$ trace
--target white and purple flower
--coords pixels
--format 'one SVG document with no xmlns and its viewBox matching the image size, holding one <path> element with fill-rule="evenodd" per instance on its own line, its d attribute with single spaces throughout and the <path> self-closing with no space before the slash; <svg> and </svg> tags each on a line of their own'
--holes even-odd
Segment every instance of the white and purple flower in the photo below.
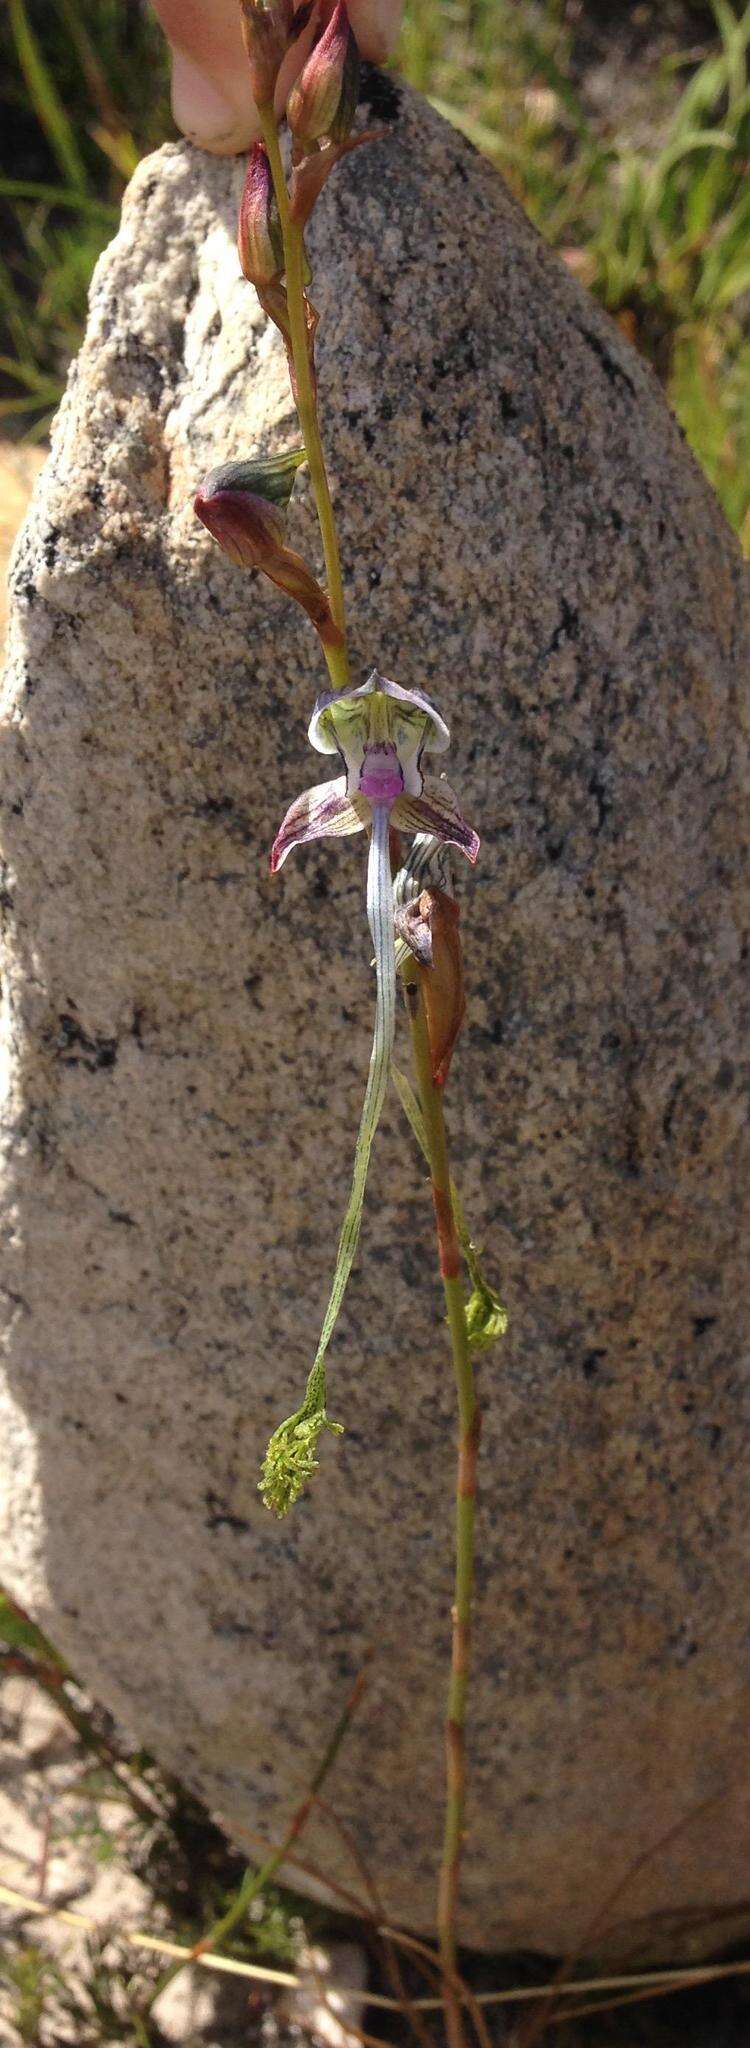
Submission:
<svg viewBox="0 0 750 2048">
<path fill-rule="evenodd" d="M 374 671 L 358 689 L 320 695 L 309 726 L 309 741 L 319 753 L 338 755 L 345 773 L 304 791 L 289 808 L 277 835 L 271 852 L 271 871 L 276 872 L 293 846 L 323 837 L 345 836 L 367 829 L 376 809 L 387 808 L 390 824 L 405 832 L 426 833 L 460 848 L 473 864 L 479 848 L 479 839 L 463 818 L 445 781 L 424 777 L 421 764 L 424 751 L 445 752 L 450 742 L 448 727 L 422 691 L 405 689 Z"/>
<path fill-rule="evenodd" d="M 341 1232 L 332 1287 L 302 1407 L 273 1433 L 264 1464 L 260 1488 L 268 1506 L 279 1515 L 285 1513 L 315 1469 L 317 1442 L 322 1429 L 339 1429 L 327 1416 L 325 1358 L 356 1253 L 370 1154 L 388 1083 L 395 1035 L 396 965 L 393 887 L 389 838 L 391 826 L 459 847 L 473 864 L 480 840 L 464 819 L 446 783 L 424 778 L 421 758 L 426 751 L 445 752 L 450 733 L 441 716 L 421 691 L 405 689 L 374 671 L 363 686 L 319 697 L 309 728 L 310 742 L 318 751 L 339 756 L 344 774 L 306 791 L 289 808 L 273 844 L 270 867 L 276 873 L 292 848 L 326 836 L 339 837 L 370 829 L 367 875 L 367 914 L 374 947 L 376 978 L 376 1019 L 369 1071 L 356 1146 L 351 1192 Z"/>
</svg>

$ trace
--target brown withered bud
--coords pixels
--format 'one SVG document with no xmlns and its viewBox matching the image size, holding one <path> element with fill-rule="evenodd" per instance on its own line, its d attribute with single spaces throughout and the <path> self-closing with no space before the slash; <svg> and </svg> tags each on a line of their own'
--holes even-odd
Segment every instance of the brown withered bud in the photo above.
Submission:
<svg viewBox="0 0 750 2048">
<path fill-rule="evenodd" d="M 360 64 L 358 47 L 350 24 L 345 0 L 338 0 L 331 18 L 307 60 L 290 94 L 287 106 L 287 118 L 293 137 L 308 145 L 325 137 L 336 143 L 345 140 L 351 128 L 358 97 Z"/>
<path fill-rule="evenodd" d="M 465 1014 L 465 1000 L 462 952 L 459 928 L 460 909 L 454 898 L 441 888 L 434 886 L 422 891 L 416 903 L 406 908 L 414 912 L 413 926 L 422 952 L 415 951 L 420 985 L 424 1003 L 430 1047 L 433 1081 L 438 1088 L 445 1085 L 453 1052 Z M 431 959 L 427 964 L 425 927 L 429 937 Z M 405 930 L 401 935 L 411 943 Z"/>
<path fill-rule="evenodd" d="M 292 392 L 296 405 L 298 396 L 296 369 L 293 352 L 286 290 L 282 285 L 274 284 L 268 287 L 258 288 L 258 298 L 263 309 L 279 328 L 285 343 Z M 304 299 L 304 308 L 307 344 L 313 390 L 317 389 L 314 346 L 315 335 L 319 321 L 319 315 L 306 293 Z"/>
<path fill-rule="evenodd" d="M 250 151 L 238 218 L 238 249 L 240 264 L 244 277 L 259 290 L 278 281 L 284 269 L 284 254 L 281 227 L 267 151 L 262 141 L 257 141 Z"/>
<path fill-rule="evenodd" d="M 286 545 L 282 512 L 289 500 L 297 468 L 304 457 L 303 451 L 293 451 L 290 455 L 274 458 L 267 462 L 233 461 L 210 472 L 199 486 L 194 499 L 195 513 L 235 565 L 260 570 L 306 610 L 327 649 L 340 647 L 343 638 L 333 619 L 327 595 L 302 557 Z"/>
<path fill-rule="evenodd" d="M 405 943 L 419 964 L 426 967 L 431 967 L 433 963 L 432 934 L 430 922 L 423 914 L 420 899 L 397 907 L 395 911 L 394 922 L 397 936 Z"/>
<path fill-rule="evenodd" d="M 292 38 L 294 8 L 291 0 L 240 0 L 242 32 L 249 63 L 251 88 L 257 107 L 272 106 L 277 79 L 282 61 Z"/>
</svg>

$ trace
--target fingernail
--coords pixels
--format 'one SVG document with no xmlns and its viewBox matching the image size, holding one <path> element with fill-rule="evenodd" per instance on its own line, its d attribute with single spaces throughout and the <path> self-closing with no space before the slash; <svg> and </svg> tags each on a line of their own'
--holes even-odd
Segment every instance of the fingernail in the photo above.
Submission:
<svg viewBox="0 0 750 2048">
<path fill-rule="evenodd" d="M 220 154 L 232 154 L 248 147 L 257 134 L 255 111 L 249 98 L 245 105 L 238 105 L 210 78 L 179 50 L 173 53 L 171 100 L 175 122 L 188 139 L 209 152 Z"/>
</svg>

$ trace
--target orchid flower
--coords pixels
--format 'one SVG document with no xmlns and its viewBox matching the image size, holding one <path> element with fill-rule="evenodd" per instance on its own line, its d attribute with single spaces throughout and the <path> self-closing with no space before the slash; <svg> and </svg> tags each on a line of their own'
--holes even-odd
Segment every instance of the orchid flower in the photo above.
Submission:
<svg viewBox="0 0 750 2048">
<path fill-rule="evenodd" d="M 320 752 L 338 756 L 344 773 L 303 793 L 289 808 L 273 844 L 270 869 L 276 873 L 293 847 L 327 836 L 339 837 L 370 829 L 367 871 L 367 916 L 374 947 L 376 978 L 376 1017 L 367 1083 L 357 1140 L 351 1192 L 340 1236 L 334 1279 L 302 1407 L 273 1433 L 264 1464 L 260 1487 L 267 1505 L 278 1514 L 286 1513 L 315 1469 L 317 1441 L 322 1429 L 341 1430 L 326 1414 L 325 1358 L 356 1253 L 370 1153 L 387 1088 L 395 1035 L 396 973 L 394 910 L 389 840 L 391 827 L 457 846 L 474 863 L 480 840 L 464 819 L 446 783 L 424 778 L 421 758 L 426 751 L 444 752 L 451 737 L 441 716 L 421 690 L 408 690 L 374 672 L 361 687 L 323 695 L 317 700 L 309 729 L 310 742 Z"/>
</svg>

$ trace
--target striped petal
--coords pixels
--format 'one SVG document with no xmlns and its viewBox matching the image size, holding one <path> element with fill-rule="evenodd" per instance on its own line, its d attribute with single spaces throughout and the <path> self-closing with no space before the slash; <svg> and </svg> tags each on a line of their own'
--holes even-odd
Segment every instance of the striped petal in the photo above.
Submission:
<svg viewBox="0 0 750 2048">
<path fill-rule="evenodd" d="M 427 778 L 420 796 L 401 795 L 392 806 L 391 819 L 394 826 L 405 831 L 430 834 L 436 839 L 455 845 L 475 864 L 480 844 L 479 837 L 464 819 L 452 790 L 444 779 L 436 780 Z"/>
<path fill-rule="evenodd" d="M 354 802 L 346 793 L 346 776 L 311 787 L 295 800 L 288 810 L 274 841 L 271 854 L 271 873 L 277 872 L 289 852 L 294 846 L 327 836 L 335 837 L 344 836 L 363 830 L 369 806 L 361 818 Z"/>
</svg>

